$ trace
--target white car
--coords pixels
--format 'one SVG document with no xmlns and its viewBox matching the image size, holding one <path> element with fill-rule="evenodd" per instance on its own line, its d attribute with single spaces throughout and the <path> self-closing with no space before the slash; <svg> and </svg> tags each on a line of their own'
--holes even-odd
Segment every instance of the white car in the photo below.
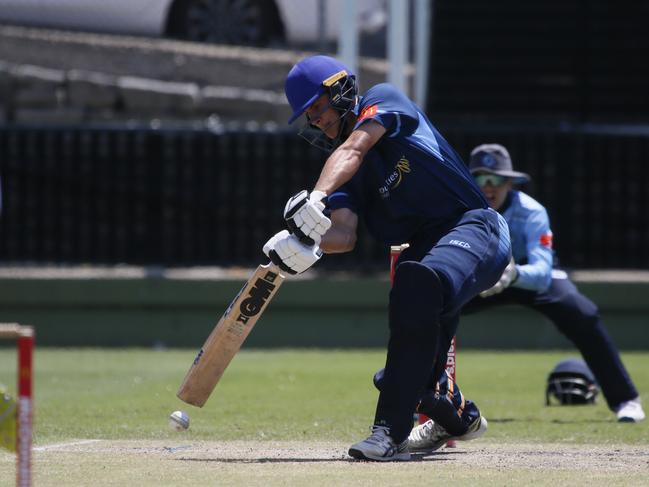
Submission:
<svg viewBox="0 0 649 487">
<path fill-rule="evenodd" d="M 320 40 L 320 7 L 324 5 L 324 41 L 336 40 L 345 0 L 0 0 L 0 23 L 4 23 L 95 32 L 169 37 L 194 41 L 227 44 L 266 46 L 275 44 L 290 43 L 316 42 Z M 373 32 L 385 25 L 387 19 L 385 0 L 357 0 L 359 30 Z"/>
</svg>

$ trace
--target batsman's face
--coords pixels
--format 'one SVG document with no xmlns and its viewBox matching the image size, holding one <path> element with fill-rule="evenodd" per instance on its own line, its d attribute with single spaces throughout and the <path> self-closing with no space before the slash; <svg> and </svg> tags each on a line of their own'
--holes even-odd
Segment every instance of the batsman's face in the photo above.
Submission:
<svg viewBox="0 0 649 487">
<path fill-rule="evenodd" d="M 512 189 L 513 183 L 512 178 L 490 174 L 479 173 L 475 175 L 476 181 L 487 200 L 489 204 L 489 206 L 495 210 L 499 210 L 504 203 L 508 193 Z"/>
<path fill-rule="evenodd" d="M 325 93 L 318 98 L 316 100 L 310 107 L 306 109 L 305 114 L 309 123 L 313 126 L 321 130 L 330 139 L 335 139 L 338 133 L 340 121 L 340 113 L 330 106 L 329 95 Z"/>
</svg>

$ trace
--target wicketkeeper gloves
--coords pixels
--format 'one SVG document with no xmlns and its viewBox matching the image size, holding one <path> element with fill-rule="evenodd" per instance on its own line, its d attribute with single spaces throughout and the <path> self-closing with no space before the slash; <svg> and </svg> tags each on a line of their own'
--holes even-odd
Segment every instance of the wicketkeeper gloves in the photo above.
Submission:
<svg viewBox="0 0 649 487">
<path fill-rule="evenodd" d="M 512 284 L 516 280 L 518 276 L 518 272 L 513 258 L 512 258 L 498 281 L 495 285 L 480 293 L 480 296 L 484 298 L 497 294 L 503 291 Z"/>
</svg>

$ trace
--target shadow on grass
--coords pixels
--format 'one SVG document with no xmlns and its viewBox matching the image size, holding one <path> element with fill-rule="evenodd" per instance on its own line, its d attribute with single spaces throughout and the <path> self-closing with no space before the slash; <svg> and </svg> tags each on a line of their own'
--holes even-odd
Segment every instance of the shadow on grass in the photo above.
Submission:
<svg viewBox="0 0 649 487">
<path fill-rule="evenodd" d="M 596 419 L 592 418 L 578 419 L 558 419 L 536 418 L 489 418 L 489 423 L 496 423 L 500 424 L 521 422 L 526 423 L 542 423 L 565 424 L 582 424 L 605 423 L 610 423 L 615 422 L 610 419 Z"/>
<path fill-rule="evenodd" d="M 617 422 L 610 419 L 594 419 L 575 419 L 565 420 L 561 419 L 545 420 L 554 424 L 594 424 L 592 423 L 613 424 Z"/>
<path fill-rule="evenodd" d="M 347 462 L 352 459 L 344 458 L 268 458 L 185 458 L 177 458 L 178 461 L 214 463 L 250 464 L 277 463 L 310 463 L 333 462 Z"/>
<path fill-rule="evenodd" d="M 355 463 L 374 463 L 378 464 L 383 462 L 375 462 L 353 459 L 349 457 L 333 458 L 199 458 L 184 457 L 176 459 L 177 461 L 192 462 L 239 464 L 290 463 L 325 463 L 332 462 Z M 461 450 L 445 449 L 445 450 L 432 453 L 412 453 L 410 462 L 433 461 L 449 461 L 453 455 L 464 454 L 467 452 Z M 403 464 L 408 462 L 399 462 Z M 391 464 L 392 462 L 385 462 Z"/>
</svg>

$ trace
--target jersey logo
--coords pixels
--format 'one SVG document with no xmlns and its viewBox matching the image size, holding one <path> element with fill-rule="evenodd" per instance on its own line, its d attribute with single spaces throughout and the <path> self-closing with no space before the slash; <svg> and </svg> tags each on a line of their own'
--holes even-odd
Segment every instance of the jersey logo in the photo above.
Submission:
<svg viewBox="0 0 649 487">
<path fill-rule="evenodd" d="M 549 249 L 552 249 L 552 244 L 553 236 L 552 232 L 548 232 L 546 233 L 541 235 L 539 241 L 541 246 L 545 247 Z"/>
<path fill-rule="evenodd" d="M 357 121 L 357 123 L 365 119 L 370 118 L 377 114 L 378 112 L 378 105 L 374 104 L 376 105 L 371 105 L 364 108 L 361 112 Z"/>
<path fill-rule="evenodd" d="M 390 190 L 396 189 L 401 183 L 405 175 L 411 172 L 409 161 L 403 156 L 402 156 L 396 164 L 393 172 L 385 179 L 383 186 L 379 187 L 379 195 L 384 199 L 390 196 Z"/>
<path fill-rule="evenodd" d="M 396 188 L 401 184 L 404 174 L 411 172 L 410 168 L 409 161 L 402 156 L 402 157 L 397 163 L 395 167 L 397 175 L 397 181 L 392 185 L 392 189 Z"/>
<path fill-rule="evenodd" d="M 481 158 L 481 162 L 484 167 L 492 168 L 496 166 L 498 162 L 496 158 L 492 155 L 487 153 L 483 153 Z"/>
<path fill-rule="evenodd" d="M 466 242 L 454 239 L 453 239 L 449 241 L 449 244 L 454 245 L 456 245 L 465 248 L 471 248 L 470 244 Z"/>
</svg>

